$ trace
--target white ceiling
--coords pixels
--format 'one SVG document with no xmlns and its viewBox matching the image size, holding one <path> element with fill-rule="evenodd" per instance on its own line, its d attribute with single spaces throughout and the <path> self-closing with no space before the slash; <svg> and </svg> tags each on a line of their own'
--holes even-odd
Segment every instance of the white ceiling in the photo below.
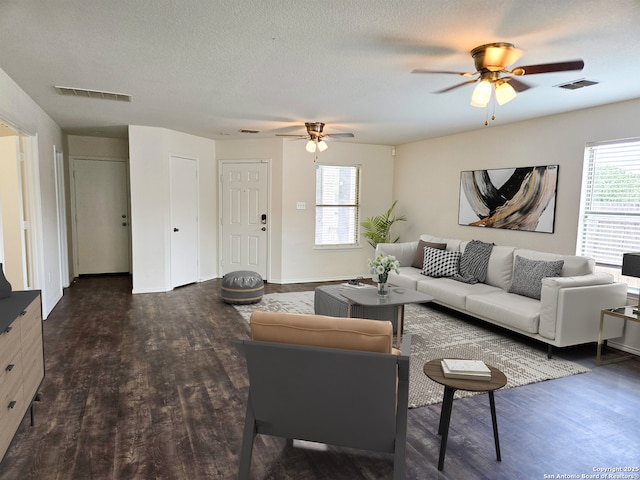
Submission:
<svg viewBox="0 0 640 480">
<path fill-rule="evenodd" d="M 304 133 L 304 121 L 325 121 L 325 133 L 354 132 L 353 142 L 394 145 L 483 127 L 487 111 L 469 106 L 472 84 L 441 95 L 432 93 L 465 79 L 454 75 L 410 75 L 412 68 L 474 71 L 470 50 L 478 45 L 499 41 L 509 42 L 524 50 L 518 66 L 583 58 L 586 66 L 583 71 L 545 74 L 520 78 L 535 86 L 495 111 L 496 125 L 640 97 L 640 1 L 634 0 L 319 0 L 1 0 L 0 5 L 0 67 L 68 133 L 125 137 L 128 124 L 163 127 L 214 139 L 270 137 L 277 133 Z M 53 85 L 101 90 L 132 95 L 131 103 L 59 95 Z M 585 78 L 599 84 L 570 92 L 553 86 Z M 240 134 L 239 129 L 260 130 L 259 134 Z"/>
</svg>

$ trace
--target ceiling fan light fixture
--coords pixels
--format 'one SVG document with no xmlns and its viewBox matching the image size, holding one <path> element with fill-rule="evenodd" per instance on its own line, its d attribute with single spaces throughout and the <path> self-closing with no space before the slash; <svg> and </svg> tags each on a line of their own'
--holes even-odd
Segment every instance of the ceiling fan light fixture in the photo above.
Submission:
<svg viewBox="0 0 640 480">
<path fill-rule="evenodd" d="M 495 94 L 496 100 L 499 105 L 503 105 L 514 99 L 517 95 L 515 90 L 508 82 L 504 81 L 497 81 L 495 87 Z"/>
<path fill-rule="evenodd" d="M 328 147 L 327 143 L 323 140 L 322 140 L 317 143 L 317 148 L 320 152 L 324 152 Z"/>
<path fill-rule="evenodd" d="M 471 105 L 475 107 L 484 108 L 488 103 L 490 99 L 491 95 L 491 82 L 488 80 L 481 80 L 474 89 L 471 99 Z"/>
<path fill-rule="evenodd" d="M 502 71 L 507 66 L 512 64 L 521 56 L 523 52 L 510 43 L 502 42 L 497 42 L 479 46 L 470 51 L 474 60 L 477 71 L 487 70 L 493 72 Z"/>
<path fill-rule="evenodd" d="M 308 152 L 313 153 L 316 151 L 316 142 L 313 140 L 309 140 L 306 145 L 306 147 L 305 147 Z"/>
</svg>

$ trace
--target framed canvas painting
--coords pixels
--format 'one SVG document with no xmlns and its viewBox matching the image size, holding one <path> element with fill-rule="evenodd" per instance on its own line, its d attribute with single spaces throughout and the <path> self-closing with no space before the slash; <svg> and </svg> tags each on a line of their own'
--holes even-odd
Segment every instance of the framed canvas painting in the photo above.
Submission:
<svg viewBox="0 0 640 480">
<path fill-rule="evenodd" d="M 559 166 L 555 165 L 482 170 L 462 171 L 460 179 L 459 224 L 463 225 L 550 233 L 554 231 L 556 192 Z"/>
</svg>

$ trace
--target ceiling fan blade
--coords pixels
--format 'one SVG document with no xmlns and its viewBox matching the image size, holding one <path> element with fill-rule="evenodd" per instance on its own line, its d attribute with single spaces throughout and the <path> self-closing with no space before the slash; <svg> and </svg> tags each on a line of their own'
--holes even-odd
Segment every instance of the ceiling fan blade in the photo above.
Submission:
<svg viewBox="0 0 640 480">
<path fill-rule="evenodd" d="M 325 134 L 324 137 L 339 138 L 353 138 L 356 136 L 352 133 L 333 133 L 331 134 Z"/>
<path fill-rule="evenodd" d="M 411 73 L 426 74 L 452 74 L 459 75 L 467 77 L 470 77 L 475 75 L 475 73 L 466 72 L 450 71 L 439 70 L 419 69 L 415 69 L 411 71 Z"/>
<path fill-rule="evenodd" d="M 435 91 L 436 94 L 445 93 L 463 86 L 469 84 L 474 83 L 478 80 L 476 79 L 472 79 L 474 80 L 469 80 L 438 91 Z"/>
<path fill-rule="evenodd" d="M 571 61 L 561 62 L 555 63 L 541 64 L 517 67 L 512 70 L 516 71 L 517 69 L 521 69 L 524 71 L 523 75 L 528 75 L 546 73 L 566 71 L 582 70 L 584 66 L 584 60 L 573 60 Z"/>
<path fill-rule="evenodd" d="M 295 137 L 303 139 L 304 138 L 308 138 L 309 136 L 310 135 L 300 134 L 276 134 L 276 136 L 287 137 Z"/>
<path fill-rule="evenodd" d="M 512 77 L 510 78 L 505 78 L 505 81 L 509 81 L 507 82 L 513 87 L 515 91 L 519 93 L 529 89 L 533 87 L 532 86 L 527 84 L 526 83 Z"/>
</svg>

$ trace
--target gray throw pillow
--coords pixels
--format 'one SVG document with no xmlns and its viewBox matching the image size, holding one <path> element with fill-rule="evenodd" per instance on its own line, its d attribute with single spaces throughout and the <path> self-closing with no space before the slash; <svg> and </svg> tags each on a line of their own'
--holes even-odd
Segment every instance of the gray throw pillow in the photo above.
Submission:
<svg viewBox="0 0 640 480">
<path fill-rule="evenodd" d="M 463 282 L 470 283 L 485 282 L 490 257 L 494 244 L 475 240 L 471 240 L 466 246 L 460 260 L 459 274 Z"/>
<path fill-rule="evenodd" d="M 449 251 L 432 248 L 428 246 L 424 248 L 424 265 L 421 273 L 424 275 L 434 277 L 450 277 L 454 275 L 458 272 L 459 262 L 461 252 L 457 251 Z"/>
<path fill-rule="evenodd" d="M 511 285 L 508 291 L 539 300 L 541 295 L 542 279 L 546 277 L 557 277 L 561 275 L 562 269 L 564 264 L 564 260 L 552 261 L 539 261 L 529 259 L 516 255 Z"/>
<path fill-rule="evenodd" d="M 423 240 L 419 240 L 416 252 L 411 266 L 421 269 L 423 268 L 424 260 L 424 250 L 425 246 L 437 249 L 444 250 L 446 249 L 446 243 L 441 243 L 427 242 Z"/>
</svg>

